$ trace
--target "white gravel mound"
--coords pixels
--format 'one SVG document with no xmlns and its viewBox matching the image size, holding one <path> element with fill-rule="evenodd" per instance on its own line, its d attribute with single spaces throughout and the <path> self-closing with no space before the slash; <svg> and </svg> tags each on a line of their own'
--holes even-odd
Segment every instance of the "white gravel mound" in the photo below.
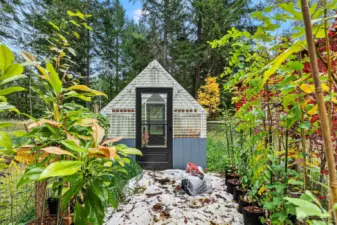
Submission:
<svg viewBox="0 0 337 225">
<path fill-rule="evenodd" d="M 224 182 L 224 178 L 217 174 L 213 173 L 208 173 L 208 179 L 212 183 L 213 191 L 210 193 L 206 193 L 196 196 L 188 196 L 180 187 L 181 181 L 185 175 L 185 171 L 179 170 L 151 171 L 146 170 L 140 176 L 133 178 L 125 188 L 125 192 L 127 196 L 125 202 L 121 203 L 117 209 L 109 208 L 105 220 L 107 225 L 185 225 L 243 225 L 243 219 L 241 214 L 236 211 L 237 204 L 232 202 L 232 196 L 225 191 L 226 187 Z"/>
</svg>

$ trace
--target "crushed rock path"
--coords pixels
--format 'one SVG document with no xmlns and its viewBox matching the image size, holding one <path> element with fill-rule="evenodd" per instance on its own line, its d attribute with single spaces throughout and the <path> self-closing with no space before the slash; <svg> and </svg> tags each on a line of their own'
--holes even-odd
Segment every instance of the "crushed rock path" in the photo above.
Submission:
<svg viewBox="0 0 337 225">
<path fill-rule="evenodd" d="M 124 202 L 119 205 L 118 209 L 109 209 L 106 215 L 105 221 L 105 225 L 185 225 L 243 225 L 243 219 L 241 214 L 236 210 L 237 204 L 232 202 L 233 196 L 227 193 L 224 178 L 218 174 L 212 173 L 207 174 L 212 182 L 213 190 L 210 194 L 205 193 L 198 196 L 189 196 L 180 188 L 181 180 L 184 175 L 184 171 L 180 170 L 173 170 L 155 171 L 145 170 L 140 176 L 133 178 L 125 188 L 125 191 L 127 196 Z"/>
</svg>

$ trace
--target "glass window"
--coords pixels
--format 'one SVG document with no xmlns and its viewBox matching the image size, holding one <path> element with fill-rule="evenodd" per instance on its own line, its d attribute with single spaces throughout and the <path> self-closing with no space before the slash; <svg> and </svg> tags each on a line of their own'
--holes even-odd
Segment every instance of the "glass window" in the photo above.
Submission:
<svg viewBox="0 0 337 225">
<path fill-rule="evenodd" d="M 167 147 L 167 120 L 166 122 L 167 114 L 166 116 L 167 110 L 167 94 L 147 93 L 141 93 L 142 107 L 142 123 L 141 127 L 142 137 L 142 147 L 154 148 L 157 147 Z"/>
</svg>

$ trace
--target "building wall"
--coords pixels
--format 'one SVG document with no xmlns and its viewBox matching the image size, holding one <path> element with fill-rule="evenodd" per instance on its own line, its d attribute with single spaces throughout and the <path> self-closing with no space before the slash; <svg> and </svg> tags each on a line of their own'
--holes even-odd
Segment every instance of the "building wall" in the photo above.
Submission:
<svg viewBox="0 0 337 225">
<path fill-rule="evenodd" d="M 206 168 L 206 138 L 173 138 L 173 168 L 176 169 L 185 169 L 186 167 L 187 162 L 191 162 L 197 164 L 203 168 Z M 115 144 L 124 144 L 130 147 L 136 147 L 136 140 L 134 139 L 123 139 L 119 142 Z"/>
<path fill-rule="evenodd" d="M 206 117 L 207 117 L 206 113 L 199 112 L 195 112 L 191 109 L 192 110 L 174 110 L 173 115 L 173 138 L 206 138 L 207 128 L 207 122 Z M 108 131 L 108 135 L 110 138 L 122 136 L 129 139 L 132 139 L 136 137 L 136 115 L 133 109 L 126 109 L 122 110 L 118 110 L 118 112 L 112 112 L 106 115 L 110 122 L 110 127 Z"/>
</svg>

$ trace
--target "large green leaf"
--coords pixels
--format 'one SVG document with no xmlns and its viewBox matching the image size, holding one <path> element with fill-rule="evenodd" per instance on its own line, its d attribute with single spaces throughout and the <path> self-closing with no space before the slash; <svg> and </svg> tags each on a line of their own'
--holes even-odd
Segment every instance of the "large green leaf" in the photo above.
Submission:
<svg viewBox="0 0 337 225">
<path fill-rule="evenodd" d="M 5 110 L 12 109 L 16 108 L 12 105 L 10 105 L 6 102 L 0 102 L 0 110 Z"/>
<path fill-rule="evenodd" d="M 296 198 L 293 198 L 285 197 L 285 201 L 286 200 L 296 206 L 296 215 L 298 219 L 304 219 L 310 216 L 316 216 L 321 218 L 325 218 L 329 217 L 329 213 L 328 213 L 325 211 L 322 212 L 322 209 L 320 208 L 315 204 L 308 201 Z"/>
<path fill-rule="evenodd" d="M 106 94 L 102 92 L 94 90 L 84 85 L 74 85 L 70 87 L 69 86 L 68 90 L 73 90 L 86 92 L 91 93 L 97 96 L 103 96 L 107 98 L 108 98 Z"/>
<path fill-rule="evenodd" d="M 14 55 L 8 47 L 4 45 L 0 45 L 0 71 L 4 71 L 13 63 L 14 59 Z"/>
<path fill-rule="evenodd" d="M 39 180 L 41 180 L 50 177 L 59 177 L 68 176 L 73 174 L 77 172 L 84 164 L 84 162 L 82 161 L 57 161 L 59 162 L 54 162 L 49 165 L 42 173 L 40 176 Z"/>
<path fill-rule="evenodd" d="M 303 41 L 298 41 L 290 47 L 275 58 L 271 63 L 264 67 L 264 68 L 269 67 L 264 73 L 263 77 L 263 81 L 262 85 L 264 85 L 271 75 L 273 75 L 279 68 L 283 63 L 284 61 L 288 59 L 288 57 L 298 52 L 302 49 L 304 45 Z"/>
<path fill-rule="evenodd" d="M 65 99 L 72 98 L 78 98 L 85 101 L 91 102 L 91 97 L 88 97 L 78 93 L 74 91 L 70 91 L 64 94 L 65 95 Z"/>
<path fill-rule="evenodd" d="M 110 205 L 114 208 L 116 209 L 118 206 L 118 197 L 115 190 L 112 188 L 108 190 L 108 201 L 109 205 Z"/>
<path fill-rule="evenodd" d="M 26 76 L 22 74 L 24 70 L 22 65 L 20 64 L 13 64 L 9 66 L 4 73 L 0 78 L 1 83 L 0 84 L 5 84 L 9 82 L 23 78 L 27 77 Z"/>
<path fill-rule="evenodd" d="M 59 76 L 55 70 L 52 64 L 51 63 L 47 63 L 46 68 L 49 73 L 49 81 L 51 85 L 56 93 L 57 94 L 59 94 L 61 91 L 62 87 L 62 83 L 59 77 Z"/>
<path fill-rule="evenodd" d="M 39 178 L 44 169 L 45 168 L 40 167 L 36 167 L 31 169 L 30 169 L 26 171 L 26 172 L 22 177 L 19 182 L 18 181 L 17 187 L 19 187 L 23 185 L 27 184 L 32 181 L 37 181 Z"/>
<path fill-rule="evenodd" d="M 77 179 L 72 182 L 71 181 L 70 189 L 63 195 L 62 200 L 62 207 L 63 209 L 67 208 L 68 205 L 71 199 L 72 198 L 80 192 L 82 188 L 83 184 L 83 176 L 76 176 Z"/>
<path fill-rule="evenodd" d="M 130 155 L 138 155 L 142 156 L 142 152 L 139 150 L 135 148 L 125 148 L 121 150 L 123 153 Z"/>
<path fill-rule="evenodd" d="M 95 182 L 95 180 L 90 186 L 91 190 L 96 196 L 100 201 L 104 203 L 105 202 L 108 200 L 108 195 L 104 186 L 103 187 L 103 183 L 102 185 L 97 185 L 97 184 L 102 182 L 99 181 Z"/>
<path fill-rule="evenodd" d="M 86 211 L 85 208 L 82 207 L 78 201 L 76 201 L 74 215 L 74 224 L 77 225 L 88 225 L 89 223 L 88 219 L 87 218 L 88 216 Z"/>
<path fill-rule="evenodd" d="M 76 141 L 70 140 L 64 140 L 66 141 L 61 141 L 62 145 L 64 145 L 67 149 L 78 152 L 87 153 L 89 152 L 83 148 L 78 146 L 75 142 Z"/>
<path fill-rule="evenodd" d="M 96 185 L 103 185 L 102 183 L 100 184 L 95 183 L 88 186 L 86 190 L 84 200 L 85 198 L 85 206 L 88 220 L 93 224 L 91 225 L 101 225 L 103 222 L 104 217 L 105 213 L 105 207 L 104 202 L 101 201 L 94 192 L 93 193 L 92 187 Z"/>
<path fill-rule="evenodd" d="M 3 89 L 0 90 L 0 96 L 4 96 L 10 94 L 14 92 L 22 91 L 26 89 L 25 88 L 17 86 L 12 86 L 14 87 L 11 87 Z"/>
<path fill-rule="evenodd" d="M 9 78 L 2 81 L 1 84 L 5 84 L 10 82 L 24 78 L 28 77 L 25 75 L 16 75 L 14 76 L 13 76 Z"/>
<path fill-rule="evenodd" d="M 12 153 L 13 152 L 11 139 L 10 138 L 7 132 L 4 132 L 0 131 L 0 152 L 8 153 Z"/>
<path fill-rule="evenodd" d="M 12 77 L 18 75 L 22 74 L 24 70 L 23 66 L 19 64 L 11 64 L 5 71 L 1 78 L 1 80 L 4 80 Z"/>
</svg>

